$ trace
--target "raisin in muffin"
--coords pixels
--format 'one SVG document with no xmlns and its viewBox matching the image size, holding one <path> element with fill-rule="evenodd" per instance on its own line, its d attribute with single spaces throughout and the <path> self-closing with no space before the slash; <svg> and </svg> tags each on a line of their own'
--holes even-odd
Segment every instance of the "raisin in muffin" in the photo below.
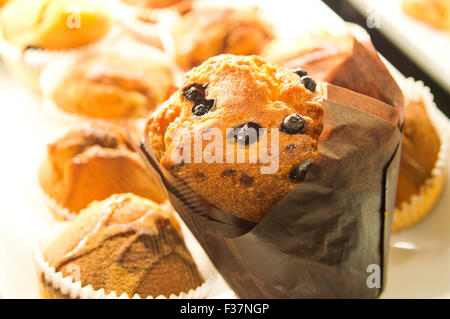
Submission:
<svg viewBox="0 0 450 319">
<path fill-rule="evenodd" d="M 138 155 L 131 147 L 124 131 L 119 127 L 111 124 L 101 123 L 92 123 L 74 129 L 48 146 L 47 151 L 47 157 L 41 167 L 39 174 L 39 182 L 45 194 L 56 204 L 52 206 L 56 215 L 68 218 L 62 211 L 66 210 L 70 213 L 76 213 L 95 200 L 102 200 L 116 193 L 131 192 L 144 197 L 149 198 L 159 203 L 164 200 L 164 195 L 147 171 Z"/>
<path fill-rule="evenodd" d="M 211 57 L 224 53 L 243 55 L 259 54 L 263 48 L 273 37 L 271 27 L 261 18 L 257 9 L 240 10 L 229 8 L 201 8 L 193 10 L 184 16 L 174 31 L 176 58 L 177 63 L 186 70 L 198 65 Z"/>
<path fill-rule="evenodd" d="M 203 283 L 203 279 L 196 266 L 193 259 L 184 242 L 180 227 L 172 213 L 152 201 L 129 194 L 112 195 L 106 200 L 92 203 L 73 220 L 60 236 L 55 239 L 43 252 L 43 258 L 49 267 L 54 267 L 54 272 L 61 272 L 63 278 L 71 276 L 76 282 L 81 281 L 81 287 L 92 286 L 94 290 L 104 289 L 105 295 L 115 291 L 117 297 L 125 293 L 132 298 L 136 293 L 142 298 L 162 295 L 168 297 L 172 294 L 178 295 L 198 287 Z M 59 285 L 47 281 L 42 273 L 40 279 L 41 297 L 46 298 L 59 298 L 64 297 Z M 74 290 L 69 290 L 67 297 L 73 297 Z"/>
<path fill-rule="evenodd" d="M 437 28 L 445 30 L 450 31 L 450 0 L 402 0 L 402 7 L 403 11 L 414 18 L 422 21 Z"/>
<path fill-rule="evenodd" d="M 270 64 L 256 56 L 220 55 L 209 60 L 186 74 L 183 86 L 148 119 L 146 131 L 150 144 L 161 165 L 177 178 L 185 182 L 193 191 L 215 207 L 249 221 L 258 221 L 269 211 L 271 207 L 304 179 L 310 165 L 317 157 L 317 140 L 323 128 L 323 109 L 324 87 L 302 72 L 296 72 Z M 217 158 L 212 162 L 204 159 L 197 164 L 193 139 L 218 130 L 221 134 L 210 138 L 222 147 L 223 152 L 210 151 Z M 266 145 L 269 154 L 273 154 L 278 162 L 277 170 L 262 173 L 261 167 L 269 165 L 259 155 L 257 161 L 250 162 L 249 154 Z M 238 163 L 238 153 L 246 155 L 246 163 Z M 208 142 L 203 141 L 203 151 L 207 152 Z M 279 138 L 271 134 L 279 129 Z M 278 142 L 278 147 L 272 147 L 272 142 Z"/>
<path fill-rule="evenodd" d="M 57 108 L 67 113 L 79 115 L 89 118 L 116 119 L 144 117 L 158 105 L 169 97 L 175 89 L 173 72 L 170 65 L 159 58 L 125 55 L 118 53 L 105 53 L 84 59 L 70 71 L 51 93 L 53 101 Z"/>
<path fill-rule="evenodd" d="M 92 43 L 100 39 L 107 34 L 112 25 L 112 19 L 105 7 L 106 3 L 102 0 L 15 0 L 7 3 L 0 13 L 0 23 L 4 38 L 9 42 L 24 49 L 31 47 L 48 50 L 63 50 L 75 48 Z"/>
</svg>

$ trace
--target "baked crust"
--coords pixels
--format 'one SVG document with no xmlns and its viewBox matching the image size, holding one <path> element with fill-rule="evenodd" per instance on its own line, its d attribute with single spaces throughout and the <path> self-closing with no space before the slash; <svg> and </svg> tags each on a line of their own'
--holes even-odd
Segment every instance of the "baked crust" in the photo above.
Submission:
<svg viewBox="0 0 450 319">
<path fill-rule="evenodd" d="M 95 290 L 105 288 L 105 295 L 114 291 L 119 296 L 125 292 L 131 297 L 138 293 L 142 298 L 163 295 L 167 297 L 171 294 L 179 294 L 196 288 L 202 284 L 203 280 L 184 242 L 180 227 L 173 214 L 151 201 L 131 194 L 119 194 L 99 202 L 94 202 L 77 216 L 65 230 L 44 252 L 44 257 L 51 267 L 55 267 L 56 272 L 62 272 L 64 276 L 78 276 L 83 286 L 92 285 Z"/>
<path fill-rule="evenodd" d="M 397 190 L 396 207 L 400 209 L 403 202 L 410 202 L 412 195 L 418 195 L 426 180 L 431 177 L 431 173 L 436 164 L 440 148 L 440 141 L 439 136 L 430 119 L 426 110 L 423 100 L 415 101 L 411 100 L 407 102 L 405 109 L 405 121 L 398 184 Z"/>
<path fill-rule="evenodd" d="M 150 176 L 139 157 L 130 147 L 123 131 L 118 126 L 102 123 L 96 123 L 83 126 L 69 133 L 48 146 L 48 155 L 41 167 L 39 175 L 40 184 L 47 195 L 63 207 L 72 212 L 78 212 L 94 200 L 102 200 L 116 193 L 132 192 L 137 195 L 151 199 L 159 203 L 164 202 L 164 196 L 152 176 Z"/>
<path fill-rule="evenodd" d="M 228 53 L 238 55 L 246 55 L 259 54 L 265 45 L 273 38 L 271 26 L 264 22 L 257 9 L 242 10 L 215 8 L 203 8 L 199 9 L 195 9 L 183 16 L 174 33 L 176 56 L 177 63 L 183 68 L 187 70 L 202 63 L 211 57 L 224 53 Z"/>
<path fill-rule="evenodd" d="M 93 118 L 127 118 L 144 117 L 158 105 L 168 98 L 175 89 L 173 74 L 170 66 L 157 59 L 138 57 L 125 57 L 115 53 L 110 53 L 88 58 L 82 61 L 58 86 L 53 93 L 53 99 L 57 107 L 66 112 Z"/>
<path fill-rule="evenodd" d="M 259 221 L 271 207 L 299 183 L 290 179 L 290 173 L 294 165 L 315 159 L 317 155 L 317 140 L 323 128 L 323 88 L 318 84 L 315 93 L 308 91 L 297 74 L 287 69 L 269 64 L 257 56 L 244 56 L 220 55 L 209 60 L 187 73 L 182 88 L 195 84 L 206 85 L 206 98 L 215 100 L 215 107 L 204 116 L 198 117 L 192 114 L 192 102 L 183 97 L 183 89 L 177 92 L 152 115 L 147 123 L 146 132 L 153 150 L 160 162 L 171 174 L 185 182 L 194 192 L 216 207 L 246 220 Z M 272 151 L 271 142 L 271 128 L 279 129 L 286 117 L 296 113 L 305 119 L 307 129 L 301 134 L 287 134 L 279 131 L 279 149 L 273 149 L 274 155 L 279 151 L 279 169 L 273 174 L 261 174 L 261 167 L 266 165 L 259 156 L 257 162 L 250 164 L 248 154 L 260 145 L 259 141 L 247 146 L 241 145 L 229 138 L 227 131 L 247 123 L 255 123 L 267 130 L 268 148 L 269 155 Z M 185 157 L 181 163 L 174 161 L 182 148 L 187 150 L 186 142 L 194 146 L 193 137 L 216 128 L 222 132 L 222 145 L 231 147 L 235 155 L 233 163 L 227 163 L 224 149 L 222 163 L 195 163 L 191 153 L 190 164 Z M 237 152 L 245 152 L 247 163 L 237 163 Z"/>
</svg>

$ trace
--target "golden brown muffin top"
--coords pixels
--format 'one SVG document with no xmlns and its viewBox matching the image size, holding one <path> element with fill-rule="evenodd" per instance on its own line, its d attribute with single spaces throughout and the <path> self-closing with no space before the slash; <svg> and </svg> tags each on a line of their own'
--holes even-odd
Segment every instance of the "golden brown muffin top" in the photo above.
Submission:
<svg viewBox="0 0 450 319">
<path fill-rule="evenodd" d="M 127 140 L 126 134 L 120 126 L 98 122 L 94 124 L 86 124 L 74 130 L 72 130 L 65 135 L 54 142 L 48 145 L 48 154 L 53 166 L 60 174 L 64 174 L 64 169 L 69 161 L 74 161 L 81 162 L 90 157 L 95 156 L 100 152 L 103 154 L 109 150 L 113 152 L 133 152 Z"/>
<path fill-rule="evenodd" d="M 0 13 L 0 23 L 3 34 L 7 40 L 14 44 L 23 48 L 32 47 L 51 50 L 70 49 L 89 44 L 98 40 L 104 36 L 110 29 L 112 24 L 112 19 L 105 8 L 105 2 L 102 0 L 15 0 L 7 3 Z"/>
<path fill-rule="evenodd" d="M 137 117 L 145 116 L 154 108 L 168 98 L 175 89 L 173 71 L 170 64 L 157 57 L 132 56 L 118 53 L 108 53 L 89 57 L 81 61 L 65 78 L 58 86 L 53 93 L 53 97 L 58 107 L 67 112 L 95 118 L 114 118 Z M 82 95 L 83 99 L 78 98 Z"/>
<path fill-rule="evenodd" d="M 104 288 L 107 293 L 114 291 L 119 295 L 126 293 L 131 297 L 137 293 L 142 297 L 164 295 L 168 296 L 172 293 L 178 294 L 183 291 L 169 291 L 175 287 L 172 279 L 180 280 L 179 287 L 184 287 L 188 290 L 197 287 L 202 281 L 197 271 L 193 260 L 184 243 L 179 225 L 172 213 L 151 201 L 131 194 L 114 195 L 103 201 L 94 202 L 85 209 L 69 225 L 59 237 L 50 244 L 44 253 L 45 260 L 58 272 L 63 272 L 64 276 L 72 275 L 82 282 L 83 286 L 92 285 L 94 289 Z M 178 273 L 177 265 L 180 261 L 189 267 L 181 270 L 193 272 Z M 156 275 L 167 275 L 162 277 Z"/>
<path fill-rule="evenodd" d="M 311 161 L 317 156 L 317 140 L 323 128 L 323 104 L 324 89 L 319 82 L 313 91 L 306 88 L 299 75 L 288 69 L 273 65 L 256 56 L 246 56 L 220 55 L 209 60 L 187 73 L 181 90 L 177 92 L 148 119 L 146 131 L 151 145 L 162 165 L 174 175 L 186 182 L 198 194 L 215 206 L 247 220 L 258 220 L 279 200 L 290 190 L 299 184 L 298 180 L 291 179 L 290 175 L 296 166 Z M 184 150 L 194 145 L 193 138 L 212 129 L 219 129 L 222 134 L 221 145 L 231 145 L 235 155 L 233 163 L 227 163 L 226 156 L 227 150 L 223 150 L 222 163 L 195 163 L 194 152 L 190 152 L 191 158 L 184 158 L 180 164 L 175 161 L 182 148 L 185 157 Z M 278 149 L 273 149 L 273 154 L 279 154 L 279 170 L 270 174 L 262 174 L 260 168 L 265 165 L 260 158 L 254 163 L 249 163 L 248 154 L 257 148 L 262 137 L 267 137 L 268 143 L 267 150 L 271 152 L 271 132 L 273 128 L 279 129 Z M 230 130 L 240 130 L 246 125 L 268 129 L 256 142 L 249 145 L 243 145 L 229 135 Z M 205 89 L 204 104 L 212 103 L 210 110 L 203 115 L 197 117 L 193 112 L 196 108 L 193 102 L 186 97 L 186 92 L 194 86 Z M 283 123 L 293 115 L 301 119 L 303 125 L 300 131 L 289 134 L 283 131 Z M 245 164 L 238 163 L 236 157 L 237 152 L 245 152 L 247 160 Z"/>
<path fill-rule="evenodd" d="M 224 53 L 228 53 L 238 55 L 244 55 L 259 54 L 267 42 L 273 38 L 271 26 L 261 18 L 260 12 L 256 9 L 241 10 L 229 8 L 200 8 L 193 10 L 184 16 L 174 32 L 176 52 L 176 60 L 179 65 L 186 69 L 196 66 L 205 61 L 210 57 Z"/>
<path fill-rule="evenodd" d="M 431 177 L 431 173 L 437 161 L 440 148 L 440 138 L 434 126 L 429 117 L 423 100 L 413 100 L 409 99 L 406 104 L 405 111 L 405 119 L 399 176 L 399 180 L 397 192 L 396 207 L 400 207 L 403 202 L 409 202 L 412 195 L 418 195 L 426 180 Z"/>
</svg>

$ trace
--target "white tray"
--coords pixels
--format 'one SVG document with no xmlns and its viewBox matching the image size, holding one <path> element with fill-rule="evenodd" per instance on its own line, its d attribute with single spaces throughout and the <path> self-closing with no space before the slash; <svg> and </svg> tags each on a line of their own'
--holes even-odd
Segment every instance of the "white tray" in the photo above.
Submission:
<svg viewBox="0 0 450 319">
<path fill-rule="evenodd" d="M 380 0 L 376 1 L 368 0 L 349 0 L 362 14 L 368 17 L 379 19 L 380 25 L 379 30 L 385 35 L 427 72 L 450 93 L 450 65 L 449 61 L 450 53 L 450 32 L 443 31 L 415 19 L 403 12 L 401 8 L 401 0 Z"/>
<path fill-rule="evenodd" d="M 36 173 L 46 143 L 59 132 L 63 132 L 64 128 L 49 117 L 39 98 L 28 91 L 19 84 L 12 81 L 0 65 L 0 96 L 1 100 L 0 117 L 0 133 L 3 151 L 0 160 L 0 192 L 2 207 L 0 211 L 0 284 L 5 290 L 0 296 L 5 294 L 12 298 L 38 298 L 37 277 L 35 272 L 32 254 L 37 238 L 51 226 L 42 211 L 43 207 L 36 193 Z M 392 241 L 397 248 L 392 249 L 389 260 L 388 287 L 382 297 L 450 298 L 450 189 L 447 185 L 439 202 L 429 217 L 418 225 L 393 237 Z M 259 1 L 267 10 L 268 16 L 278 22 L 278 27 L 283 34 L 296 33 L 323 24 L 338 28 L 343 27 L 342 21 L 327 7 L 318 0 L 276 0 Z M 450 126 L 450 122 L 439 110 L 434 110 L 431 115 L 438 125 Z M 236 297 L 224 284 L 216 288 L 218 297 Z"/>
</svg>

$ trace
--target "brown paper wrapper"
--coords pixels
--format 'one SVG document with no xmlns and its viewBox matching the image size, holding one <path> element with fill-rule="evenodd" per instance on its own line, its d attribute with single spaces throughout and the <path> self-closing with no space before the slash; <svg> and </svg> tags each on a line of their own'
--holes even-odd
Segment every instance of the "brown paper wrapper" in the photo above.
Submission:
<svg viewBox="0 0 450 319">
<path fill-rule="evenodd" d="M 141 147 L 150 168 L 159 174 L 160 181 L 164 184 L 171 202 L 203 247 L 216 267 L 233 290 L 240 298 L 373 298 L 378 297 L 384 286 L 386 263 L 396 191 L 403 118 L 403 97 L 400 89 L 372 48 L 355 40 L 353 52 L 343 63 L 333 69 L 335 77 L 341 79 L 339 83 L 351 89 L 360 89 L 362 81 L 370 87 L 382 101 L 330 84 L 327 88 L 327 98 L 324 104 L 324 129 L 318 141 L 318 158 L 309 171 L 305 180 L 283 198 L 257 223 L 248 222 L 213 207 L 196 196 L 182 182 L 175 179 L 158 164 L 145 138 Z M 368 266 L 373 264 L 380 266 L 382 283 L 380 287 L 369 288 L 367 282 L 369 275 Z"/>
</svg>

